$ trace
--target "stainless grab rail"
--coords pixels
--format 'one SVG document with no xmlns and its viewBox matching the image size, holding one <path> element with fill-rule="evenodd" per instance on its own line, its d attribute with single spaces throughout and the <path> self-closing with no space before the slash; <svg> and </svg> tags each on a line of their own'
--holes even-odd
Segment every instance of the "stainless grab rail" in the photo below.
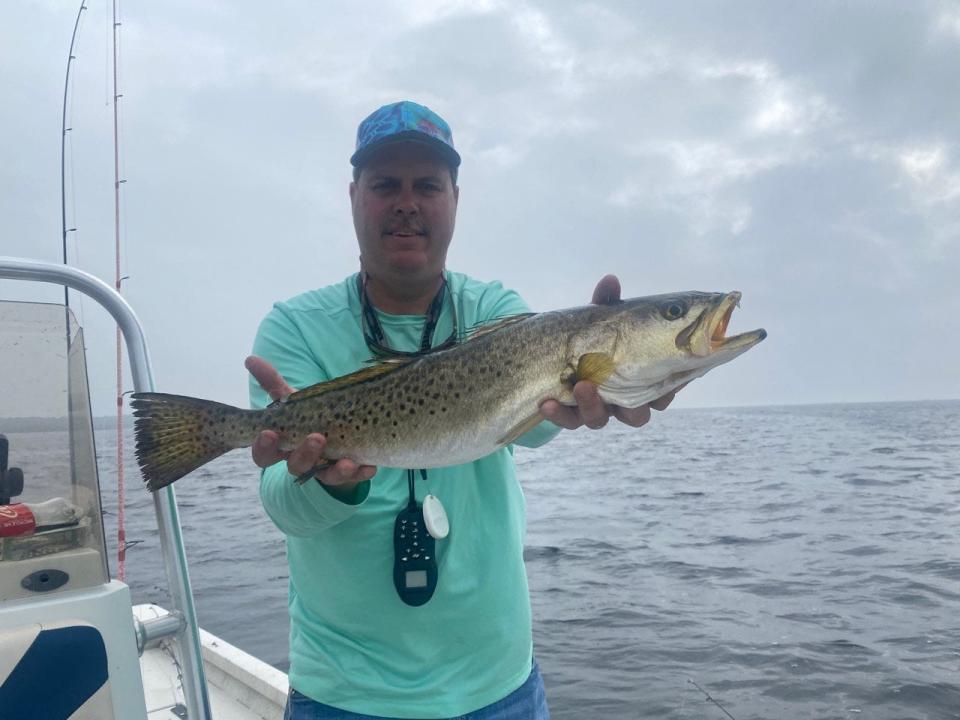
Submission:
<svg viewBox="0 0 960 720">
<path fill-rule="evenodd" d="M 163 557 L 174 613 L 181 615 L 184 621 L 176 636 L 182 651 L 183 687 L 188 716 L 192 720 L 212 720 L 201 650 L 198 625 L 194 606 L 174 489 L 168 486 L 153 495 Z M 154 391 L 154 382 L 145 335 L 133 309 L 116 290 L 92 275 L 68 266 L 0 255 L 0 278 L 64 285 L 84 293 L 107 310 L 117 323 L 125 339 L 134 388 L 138 392 Z"/>
</svg>

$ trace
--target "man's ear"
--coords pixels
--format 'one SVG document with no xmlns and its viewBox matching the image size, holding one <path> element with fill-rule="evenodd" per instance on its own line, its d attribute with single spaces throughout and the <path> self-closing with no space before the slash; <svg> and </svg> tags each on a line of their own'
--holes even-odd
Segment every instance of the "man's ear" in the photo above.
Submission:
<svg viewBox="0 0 960 720">
<path fill-rule="evenodd" d="M 453 195 L 455 200 L 455 204 L 457 204 L 459 199 L 459 186 L 455 184 L 454 183 L 453 190 Z"/>
<path fill-rule="evenodd" d="M 355 181 L 351 181 L 349 185 L 349 196 L 352 204 L 354 202 L 357 189 L 357 184 Z"/>
</svg>

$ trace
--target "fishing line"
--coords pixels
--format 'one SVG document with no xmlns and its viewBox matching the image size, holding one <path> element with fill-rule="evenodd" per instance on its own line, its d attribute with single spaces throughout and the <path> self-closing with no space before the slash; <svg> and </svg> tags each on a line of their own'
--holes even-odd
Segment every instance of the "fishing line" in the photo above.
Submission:
<svg viewBox="0 0 960 720">
<path fill-rule="evenodd" d="M 110 107 L 110 60 L 111 38 L 111 29 L 110 24 L 111 20 L 111 16 L 107 9 L 107 4 L 103 3 L 104 12 L 103 16 L 104 20 L 104 58 L 103 67 L 104 71 L 103 76 L 103 89 L 104 107 Z"/>
<path fill-rule="evenodd" d="M 715 705 L 731 720 L 736 720 L 733 715 L 728 712 L 723 706 L 698 684 L 693 680 L 688 678 L 688 682 L 696 687 L 700 692 L 704 694 L 707 700 Z"/>
</svg>

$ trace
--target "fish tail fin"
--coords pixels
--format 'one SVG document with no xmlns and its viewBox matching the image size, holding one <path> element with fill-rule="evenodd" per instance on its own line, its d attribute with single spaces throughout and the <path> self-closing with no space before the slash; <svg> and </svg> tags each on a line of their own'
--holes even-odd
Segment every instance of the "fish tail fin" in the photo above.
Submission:
<svg viewBox="0 0 960 720">
<path fill-rule="evenodd" d="M 245 427 L 244 416 L 251 412 L 223 404 L 190 397 L 157 393 L 135 393 L 131 400 L 135 418 L 135 434 L 136 454 L 146 485 L 150 491 L 157 491 L 230 450 L 244 445 L 236 441 Z"/>
</svg>

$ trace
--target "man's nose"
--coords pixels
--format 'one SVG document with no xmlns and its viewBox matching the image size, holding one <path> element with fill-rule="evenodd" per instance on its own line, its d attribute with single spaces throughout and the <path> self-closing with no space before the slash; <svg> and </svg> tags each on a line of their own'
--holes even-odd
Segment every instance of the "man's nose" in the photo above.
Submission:
<svg viewBox="0 0 960 720">
<path fill-rule="evenodd" d="M 415 193 L 412 188 L 401 188 L 396 198 L 394 205 L 394 213 L 400 215 L 406 215 L 418 213 L 419 209 Z"/>
</svg>

